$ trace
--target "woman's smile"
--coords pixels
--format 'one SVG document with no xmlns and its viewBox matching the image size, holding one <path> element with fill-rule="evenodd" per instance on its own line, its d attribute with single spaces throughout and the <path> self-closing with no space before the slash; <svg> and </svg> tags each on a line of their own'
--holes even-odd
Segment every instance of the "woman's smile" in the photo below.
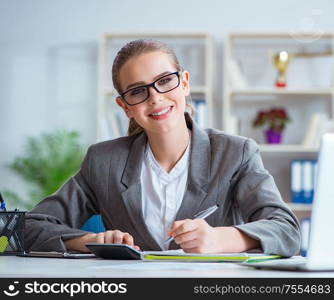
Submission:
<svg viewBox="0 0 334 300">
<path fill-rule="evenodd" d="M 162 120 L 168 118 L 173 109 L 173 106 L 169 106 L 167 107 L 161 108 L 154 110 L 151 114 L 150 112 L 149 117 L 155 120 Z"/>
</svg>

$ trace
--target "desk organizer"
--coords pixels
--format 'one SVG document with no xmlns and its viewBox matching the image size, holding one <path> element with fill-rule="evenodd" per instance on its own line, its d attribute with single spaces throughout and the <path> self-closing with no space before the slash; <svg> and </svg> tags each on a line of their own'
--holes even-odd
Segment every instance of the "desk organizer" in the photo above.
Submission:
<svg viewBox="0 0 334 300">
<path fill-rule="evenodd" d="M 25 212 L 17 211 L 0 211 L 0 255 L 15 255 L 24 253 L 24 241 L 25 219 Z"/>
</svg>

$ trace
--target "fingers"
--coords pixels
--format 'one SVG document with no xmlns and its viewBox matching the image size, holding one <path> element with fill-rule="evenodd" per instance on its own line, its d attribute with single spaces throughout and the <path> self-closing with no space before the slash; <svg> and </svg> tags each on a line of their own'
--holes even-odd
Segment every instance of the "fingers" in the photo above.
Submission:
<svg viewBox="0 0 334 300">
<path fill-rule="evenodd" d="M 170 235 L 174 237 L 174 241 L 186 252 L 199 253 L 203 253 L 207 251 L 211 241 L 213 237 L 213 232 L 212 228 L 205 220 L 201 219 L 197 219 L 191 220 L 190 219 L 174 222 Z"/>
<path fill-rule="evenodd" d="M 205 220 L 201 219 L 195 219 L 193 220 L 187 219 L 185 220 L 177 221 L 173 223 L 172 229 L 169 233 L 170 235 L 174 237 L 174 239 L 178 236 L 183 234 L 189 232 L 202 228 L 203 228 L 208 225 Z"/>
<path fill-rule="evenodd" d="M 123 237 L 123 243 L 128 245 L 130 246 L 134 246 L 134 240 L 132 236 L 128 233 L 125 233 Z"/>
<path fill-rule="evenodd" d="M 189 220 L 190 219 L 184 219 L 186 220 L 175 221 L 172 226 L 169 232 L 169 234 L 175 233 L 173 232 L 181 225 L 185 222 Z"/>
<path fill-rule="evenodd" d="M 179 234 L 175 236 L 174 241 L 178 244 L 183 248 L 184 245 L 189 242 L 197 238 L 197 232 L 195 231 L 187 231 L 187 232 Z"/>
<path fill-rule="evenodd" d="M 124 233 L 118 230 L 113 230 L 115 231 L 109 231 L 110 235 L 109 234 L 110 238 L 108 242 L 109 243 L 121 244 L 123 243 Z"/>
<path fill-rule="evenodd" d="M 128 233 L 117 230 L 111 230 L 106 232 L 96 233 L 89 233 L 82 236 L 65 241 L 65 245 L 67 249 L 83 252 L 91 252 L 86 246 L 87 243 L 94 243 L 103 244 L 107 243 L 122 244 L 126 244 L 136 249 L 136 250 L 140 250 L 140 246 L 134 245 L 134 240 L 132 236 Z"/>
<path fill-rule="evenodd" d="M 134 240 L 132 236 L 128 233 L 126 232 L 122 232 L 118 230 L 109 230 L 109 231 L 98 233 L 95 237 L 96 243 L 100 243 L 102 244 L 106 243 L 121 244 L 126 244 L 138 250 L 140 249 L 138 246 L 134 245 Z"/>
<path fill-rule="evenodd" d="M 189 230 L 193 220 L 188 219 L 184 219 L 186 220 L 175 221 L 172 226 L 171 230 L 167 234 L 175 238 L 175 236 L 176 236 L 187 231 L 187 227 Z"/>
<path fill-rule="evenodd" d="M 104 240 L 105 240 L 104 235 L 104 233 L 103 232 L 96 234 L 96 235 L 95 239 L 96 237 L 96 243 L 101 243 L 101 244 L 105 243 Z"/>
</svg>

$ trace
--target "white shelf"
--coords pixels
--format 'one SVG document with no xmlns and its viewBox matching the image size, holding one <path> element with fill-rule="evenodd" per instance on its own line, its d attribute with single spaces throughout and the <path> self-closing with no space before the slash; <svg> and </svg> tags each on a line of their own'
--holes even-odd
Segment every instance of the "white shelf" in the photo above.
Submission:
<svg viewBox="0 0 334 300">
<path fill-rule="evenodd" d="M 319 95 L 332 96 L 333 94 L 333 89 L 329 88 L 323 88 L 295 89 L 273 88 L 252 88 L 250 89 L 233 89 L 230 91 L 230 95 L 234 96 L 235 95 L 302 95 L 300 96 L 309 95 Z"/>
<path fill-rule="evenodd" d="M 277 152 L 296 153 L 314 153 L 318 152 L 318 149 L 312 147 L 308 147 L 301 145 L 297 145 L 277 144 L 271 144 L 273 145 L 267 144 L 261 144 L 260 147 L 260 151 L 263 152 Z"/>
<path fill-rule="evenodd" d="M 294 211 L 311 211 L 312 209 L 312 204 L 298 203 L 287 203 L 290 209 Z"/>
</svg>

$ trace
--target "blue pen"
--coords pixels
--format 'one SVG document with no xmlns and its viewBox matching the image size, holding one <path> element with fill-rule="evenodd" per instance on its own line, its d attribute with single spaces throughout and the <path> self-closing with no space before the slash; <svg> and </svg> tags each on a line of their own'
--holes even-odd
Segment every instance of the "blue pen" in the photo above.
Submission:
<svg viewBox="0 0 334 300">
<path fill-rule="evenodd" d="M 205 210 L 200 212 L 194 216 L 194 219 L 204 219 L 210 215 L 218 209 L 219 205 L 217 204 Z M 169 237 L 168 239 L 163 242 L 164 244 L 169 242 L 173 240 L 174 239 L 173 237 Z"/>
<path fill-rule="evenodd" d="M 1 202 L 0 206 L 0 210 L 2 211 L 6 211 L 6 207 L 5 202 L 0 192 L 0 204 Z"/>
</svg>

